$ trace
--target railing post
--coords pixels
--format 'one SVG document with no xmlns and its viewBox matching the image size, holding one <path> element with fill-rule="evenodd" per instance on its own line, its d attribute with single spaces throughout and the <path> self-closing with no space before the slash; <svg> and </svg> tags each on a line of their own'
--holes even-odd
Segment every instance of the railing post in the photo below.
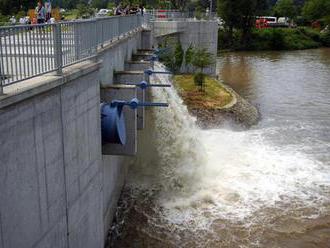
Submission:
<svg viewBox="0 0 330 248">
<path fill-rule="evenodd" d="M 1 64 L 0 65 L 0 95 L 4 94 L 3 93 L 3 87 L 4 83 L 3 85 L 4 78 L 4 75 L 2 75 Z M 0 49 L 2 49 L 1 47 Z"/>
<path fill-rule="evenodd" d="M 55 23 L 53 33 L 54 31 L 54 43 L 55 61 L 55 67 L 57 70 L 57 75 L 62 75 L 62 69 L 63 65 L 62 60 L 62 45 L 61 30 L 61 26 L 60 24 L 56 24 Z"/>
<path fill-rule="evenodd" d="M 76 61 L 79 60 L 80 56 L 80 33 L 79 24 L 77 23 L 72 24 L 74 25 L 74 45 L 75 55 L 75 59 Z"/>
</svg>

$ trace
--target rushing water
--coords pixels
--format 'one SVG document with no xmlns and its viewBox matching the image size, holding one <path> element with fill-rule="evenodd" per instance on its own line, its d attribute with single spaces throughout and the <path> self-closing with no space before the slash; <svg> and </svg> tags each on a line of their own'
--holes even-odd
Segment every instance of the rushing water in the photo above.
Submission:
<svg viewBox="0 0 330 248">
<path fill-rule="evenodd" d="M 330 49 L 315 50 L 288 52 L 228 53 L 220 57 L 218 69 L 220 78 L 247 99 L 259 107 L 262 117 L 258 125 L 248 130 L 237 129 L 229 123 L 216 129 L 202 130 L 194 124 L 194 118 L 189 115 L 174 89 L 154 90 L 154 98 L 158 101 L 169 101 L 171 109 L 156 109 L 149 112 L 149 127 L 141 133 L 140 152 L 132 169 L 117 214 L 117 223 L 112 229 L 112 247 L 330 247 Z M 162 81 L 170 80 L 165 76 L 161 76 Z"/>
</svg>

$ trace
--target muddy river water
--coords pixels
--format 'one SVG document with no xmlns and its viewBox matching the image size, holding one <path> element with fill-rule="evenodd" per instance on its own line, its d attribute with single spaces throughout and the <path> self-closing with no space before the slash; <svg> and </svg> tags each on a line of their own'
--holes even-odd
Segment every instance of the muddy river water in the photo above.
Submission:
<svg viewBox="0 0 330 248">
<path fill-rule="evenodd" d="M 216 129 L 203 130 L 196 126 L 193 117 L 189 115 L 174 89 L 155 90 L 153 93 L 156 100 L 170 102 L 171 108 L 149 110 L 149 127 L 140 134 L 139 154 L 131 166 L 129 177 L 120 202 L 111 237 L 110 247 L 300 247 L 330 247 L 330 48 L 303 51 L 281 52 L 243 52 L 222 54 L 218 59 L 218 75 L 226 83 L 259 108 L 261 115 L 259 124 L 247 130 L 239 127 L 229 121 Z M 167 76 L 161 76 L 161 81 L 171 81 Z"/>
</svg>

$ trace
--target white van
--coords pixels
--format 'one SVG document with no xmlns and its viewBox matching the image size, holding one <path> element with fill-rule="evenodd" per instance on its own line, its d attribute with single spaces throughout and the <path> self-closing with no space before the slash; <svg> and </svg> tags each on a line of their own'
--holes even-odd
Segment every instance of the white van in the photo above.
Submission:
<svg viewBox="0 0 330 248">
<path fill-rule="evenodd" d="M 108 15 L 111 11 L 107 9 L 100 9 L 98 13 L 97 12 L 97 16 L 104 16 Z"/>
</svg>

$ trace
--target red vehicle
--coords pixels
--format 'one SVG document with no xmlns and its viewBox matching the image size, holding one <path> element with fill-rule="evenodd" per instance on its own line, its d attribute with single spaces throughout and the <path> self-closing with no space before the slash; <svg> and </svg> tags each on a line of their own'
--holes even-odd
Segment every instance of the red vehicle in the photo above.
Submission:
<svg viewBox="0 0 330 248">
<path fill-rule="evenodd" d="M 268 20 L 263 18 L 259 19 L 257 19 L 256 22 L 256 27 L 257 29 L 261 29 L 268 28 L 269 27 L 268 22 Z"/>
</svg>

